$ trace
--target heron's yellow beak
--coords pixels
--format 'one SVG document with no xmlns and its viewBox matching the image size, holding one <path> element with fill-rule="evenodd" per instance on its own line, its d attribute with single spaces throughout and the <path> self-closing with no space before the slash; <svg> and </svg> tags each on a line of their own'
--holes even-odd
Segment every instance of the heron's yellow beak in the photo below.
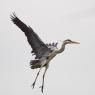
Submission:
<svg viewBox="0 0 95 95">
<path fill-rule="evenodd" d="M 69 44 L 79 44 L 81 43 L 73 41 Z"/>
</svg>

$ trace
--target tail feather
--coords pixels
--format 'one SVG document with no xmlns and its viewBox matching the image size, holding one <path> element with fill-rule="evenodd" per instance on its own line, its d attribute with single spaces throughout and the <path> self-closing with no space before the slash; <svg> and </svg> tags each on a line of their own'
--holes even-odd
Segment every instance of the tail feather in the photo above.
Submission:
<svg viewBox="0 0 95 95">
<path fill-rule="evenodd" d="M 39 60 L 31 60 L 30 63 L 30 65 L 34 65 L 40 62 Z"/>
<path fill-rule="evenodd" d="M 35 65 L 31 66 L 31 69 L 36 69 L 41 67 L 41 65 Z"/>
<path fill-rule="evenodd" d="M 39 60 L 31 60 L 30 63 L 31 69 L 41 68 L 39 67 L 41 67 L 40 62 Z"/>
</svg>

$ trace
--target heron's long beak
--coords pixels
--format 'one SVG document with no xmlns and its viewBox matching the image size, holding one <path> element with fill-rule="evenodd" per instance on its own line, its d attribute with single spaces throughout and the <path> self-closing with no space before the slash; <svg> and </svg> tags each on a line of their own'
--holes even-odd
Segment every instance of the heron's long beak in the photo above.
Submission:
<svg viewBox="0 0 95 95">
<path fill-rule="evenodd" d="M 71 44 L 81 44 L 78 42 L 72 41 Z"/>
</svg>

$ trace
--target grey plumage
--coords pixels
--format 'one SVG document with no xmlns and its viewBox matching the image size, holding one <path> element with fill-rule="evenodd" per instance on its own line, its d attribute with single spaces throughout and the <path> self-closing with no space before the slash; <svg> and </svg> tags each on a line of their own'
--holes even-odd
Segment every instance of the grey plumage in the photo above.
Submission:
<svg viewBox="0 0 95 95">
<path fill-rule="evenodd" d="M 45 55 L 45 53 L 49 53 L 50 51 L 50 50 L 44 43 L 43 41 L 42 43 L 42 41 L 39 37 L 30 26 L 28 26 L 21 21 L 14 13 L 12 16 L 11 14 L 11 19 L 13 22 L 15 24 L 24 32 L 31 47 L 33 49 L 32 54 L 33 52 L 36 56 L 35 59 L 38 59 Z"/>
<path fill-rule="evenodd" d="M 74 44 L 79 44 L 78 42 L 72 41 L 68 39 L 63 41 L 62 45 L 60 49 L 57 48 L 57 44 L 59 43 L 56 43 L 52 42 L 54 43 L 49 43 L 45 44 L 34 31 L 30 26 L 28 26 L 21 21 L 16 15 L 14 12 L 11 16 L 11 18 L 12 22 L 22 30 L 26 36 L 29 43 L 32 49 L 31 53 L 34 55 L 35 55 L 35 59 L 30 61 L 30 65 L 31 69 L 33 69 L 40 68 L 35 79 L 34 83 L 32 84 L 33 88 L 34 88 L 36 81 L 40 72 L 43 67 L 45 67 L 45 70 L 43 76 L 43 80 L 41 88 L 42 93 L 43 92 L 44 84 L 44 80 L 45 74 L 49 66 L 49 62 L 58 54 L 63 52 L 65 48 L 65 45 L 68 44 L 72 44 L 76 43 Z"/>
</svg>

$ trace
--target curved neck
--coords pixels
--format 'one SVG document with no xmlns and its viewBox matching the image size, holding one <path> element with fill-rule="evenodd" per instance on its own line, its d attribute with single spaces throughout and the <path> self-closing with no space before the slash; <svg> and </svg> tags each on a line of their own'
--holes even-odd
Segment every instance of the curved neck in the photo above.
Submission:
<svg viewBox="0 0 95 95">
<path fill-rule="evenodd" d="M 64 51 L 66 43 L 64 42 L 63 41 L 61 48 L 55 52 L 58 53 L 56 54 L 61 53 Z"/>
</svg>

